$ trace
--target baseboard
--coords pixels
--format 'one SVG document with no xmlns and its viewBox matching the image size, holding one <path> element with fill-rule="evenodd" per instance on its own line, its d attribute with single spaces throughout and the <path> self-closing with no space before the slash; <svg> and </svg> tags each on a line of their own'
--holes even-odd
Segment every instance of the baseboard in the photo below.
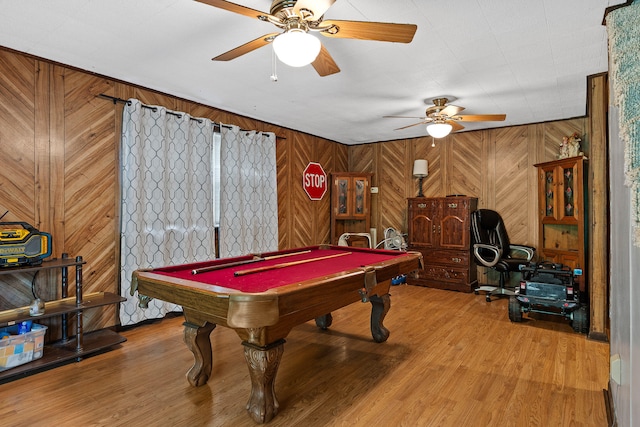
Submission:
<svg viewBox="0 0 640 427">
<path fill-rule="evenodd" d="M 601 332 L 597 332 L 591 331 L 588 334 L 588 338 L 591 340 L 604 342 L 608 342 L 608 338 L 607 334 Z"/>
<path fill-rule="evenodd" d="M 607 427 L 617 427 L 617 420 L 615 415 L 613 399 L 611 392 L 611 383 L 609 380 L 608 388 L 603 390 L 603 394 L 606 411 L 607 417 Z"/>
</svg>

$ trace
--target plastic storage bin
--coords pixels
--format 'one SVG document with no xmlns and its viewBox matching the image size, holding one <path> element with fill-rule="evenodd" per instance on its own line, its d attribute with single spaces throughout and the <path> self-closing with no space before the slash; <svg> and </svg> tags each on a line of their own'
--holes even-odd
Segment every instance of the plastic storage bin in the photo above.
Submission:
<svg viewBox="0 0 640 427">
<path fill-rule="evenodd" d="M 32 361 L 42 357 L 44 348 L 44 336 L 47 329 L 46 325 L 32 324 L 31 331 L 23 334 L 18 334 L 19 325 L 9 326 L 11 327 L 0 328 L 0 334 L 5 335 L 0 341 L 0 371 L 15 367 Z"/>
</svg>

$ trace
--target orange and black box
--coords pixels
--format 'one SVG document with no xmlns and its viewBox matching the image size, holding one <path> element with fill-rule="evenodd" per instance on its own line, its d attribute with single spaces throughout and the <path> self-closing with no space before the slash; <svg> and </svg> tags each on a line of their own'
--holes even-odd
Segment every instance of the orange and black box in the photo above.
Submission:
<svg viewBox="0 0 640 427">
<path fill-rule="evenodd" d="M 43 259 L 51 255 L 52 246 L 50 233 L 42 232 L 25 222 L 0 222 L 0 268 L 14 266 L 35 265 L 39 265 Z"/>
</svg>

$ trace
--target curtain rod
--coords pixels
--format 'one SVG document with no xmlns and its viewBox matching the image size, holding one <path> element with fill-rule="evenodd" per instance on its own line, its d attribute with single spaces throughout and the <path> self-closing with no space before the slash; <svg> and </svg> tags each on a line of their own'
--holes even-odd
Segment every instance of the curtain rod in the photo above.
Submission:
<svg viewBox="0 0 640 427">
<path fill-rule="evenodd" d="M 112 101 L 114 105 L 119 102 L 130 105 L 130 101 L 123 99 L 111 96 L 104 94 L 98 94 L 97 97 L 105 99 Z M 220 127 L 231 128 L 231 126 L 218 124 L 212 121 L 214 126 L 214 130 L 220 130 Z M 156 107 L 147 105 L 140 103 L 143 108 L 151 109 L 155 112 L 157 109 Z M 180 118 L 182 114 L 167 110 L 166 113 Z M 199 121 L 197 122 L 202 123 L 202 119 L 191 117 L 190 120 Z M 285 140 L 287 138 L 275 135 L 277 139 Z M 251 130 L 241 129 L 239 131 L 247 132 L 251 132 Z M 256 131 L 260 133 L 265 133 L 260 131 Z"/>
</svg>

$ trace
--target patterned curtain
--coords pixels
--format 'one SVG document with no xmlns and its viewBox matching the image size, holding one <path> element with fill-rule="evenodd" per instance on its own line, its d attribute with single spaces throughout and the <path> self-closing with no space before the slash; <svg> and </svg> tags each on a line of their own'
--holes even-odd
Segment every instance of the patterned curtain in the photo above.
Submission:
<svg viewBox="0 0 640 427">
<path fill-rule="evenodd" d="M 219 247 L 221 257 L 235 256 L 277 250 L 278 246 L 277 187 L 276 172 L 276 147 L 275 134 L 241 130 L 237 126 L 221 125 L 221 132 L 220 213 Z"/>
<path fill-rule="evenodd" d="M 193 119 L 185 113 L 175 113 L 158 106 L 150 107 L 144 106 L 137 100 L 131 99 L 125 107 L 123 115 L 122 143 L 121 258 L 121 295 L 128 299 L 120 306 L 120 320 L 122 325 L 134 324 L 146 319 L 160 318 L 170 311 L 182 310 L 178 306 L 153 299 L 147 309 L 139 309 L 137 295 L 133 297 L 129 294 L 131 275 L 133 270 L 207 260 L 215 257 L 214 217 L 213 210 L 212 163 L 213 123 L 206 119 Z"/>
</svg>

